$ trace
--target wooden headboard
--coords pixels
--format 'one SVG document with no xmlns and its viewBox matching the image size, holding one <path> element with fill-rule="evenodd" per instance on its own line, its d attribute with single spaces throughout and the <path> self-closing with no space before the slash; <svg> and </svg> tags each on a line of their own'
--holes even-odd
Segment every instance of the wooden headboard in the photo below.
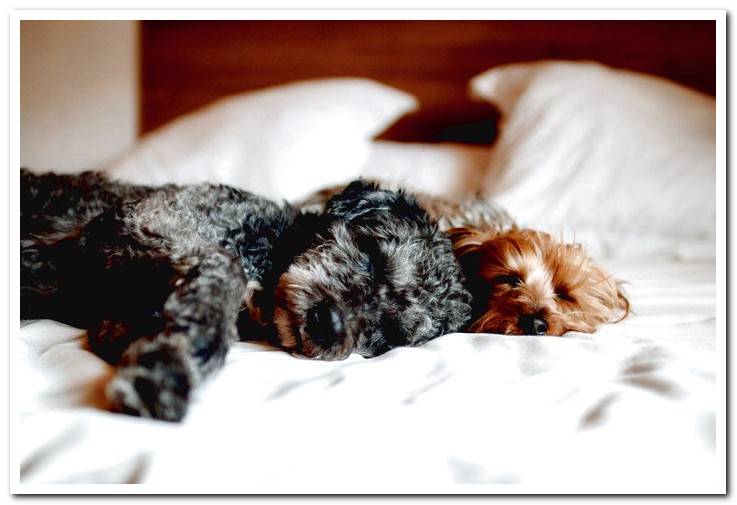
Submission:
<svg viewBox="0 0 737 505">
<path fill-rule="evenodd" d="M 498 114 L 491 106 L 469 100 L 466 89 L 470 77 L 499 64 L 547 59 L 595 60 L 614 66 L 663 76 L 710 94 L 715 94 L 716 64 L 716 25 L 714 21 L 143 21 L 141 27 L 141 97 L 140 130 L 142 134 L 178 116 L 225 95 L 303 79 L 339 76 L 360 76 L 374 79 L 416 95 L 422 109 L 398 122 L 380 137 L 401 141 L 491 143 Z"/>
</svg>

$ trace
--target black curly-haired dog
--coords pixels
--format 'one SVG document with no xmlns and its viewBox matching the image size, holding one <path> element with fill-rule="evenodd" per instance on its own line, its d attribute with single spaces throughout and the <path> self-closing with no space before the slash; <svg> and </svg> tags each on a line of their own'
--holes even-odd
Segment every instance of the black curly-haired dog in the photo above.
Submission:
<svg viewBox="0 0 737 505">
<path fill-rule="evenodd" d="M 26 319 L 51 318 L 87 330 L 91 350 L 119 368 L 106 390 L 113 409 L 124 413 L 177 421 L 186 413 L 190 391 L 209 373 L 222 365 L 230 342 L 239 339 L 265 339 L 294 354 L 323 359 L 342 359 L 354 351 L 370 358 L 397 346 L 418 345 L 443 334 L 462 329 L 470 317 L 470 299 L 449 239 L 434 226 L 412 197 L 357 180 L 332 198 L 321 215 L 308 214 L 225 185 L 207 185 L 146 187 L 110 181 L 93 171 L 77 175 L 36 174 L 21 170 L 21 318 Z"/>
</svg>

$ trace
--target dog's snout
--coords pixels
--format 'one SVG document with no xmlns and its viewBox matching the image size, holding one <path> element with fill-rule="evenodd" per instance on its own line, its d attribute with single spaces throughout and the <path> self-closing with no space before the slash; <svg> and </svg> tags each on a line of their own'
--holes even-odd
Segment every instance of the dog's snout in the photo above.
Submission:
<svg viewBox="0 0 737 505">
<path fill-rule="evenodd" d="M 308 311 L 305 329 L 309 335 L 313 343 L 322 347 L 328 347 L 332 345 L 342 338 L 344 333 L 344 323 L 341 314 L 333 307 L 323 301 Z"/>
<path fill-rule="evenodd" d="M 544 335 L 548 329 L 548 325 L 546 321 L 538 315 L 534 314 L 526 314 L 519 317 L 519 325 L 525 334 L 532 335 Z"/>
</svg>

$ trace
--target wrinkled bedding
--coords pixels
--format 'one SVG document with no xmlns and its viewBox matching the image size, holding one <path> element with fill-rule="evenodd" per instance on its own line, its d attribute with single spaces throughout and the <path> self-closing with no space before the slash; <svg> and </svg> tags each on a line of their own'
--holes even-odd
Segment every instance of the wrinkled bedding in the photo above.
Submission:
<svg viewBox="0 0 737 505">
<path fill-rule="evenodd" d="M 83 332 L 51 321 L 33 321 L 21 327 L 19 350 L 22 357 L 11 382 L 21 417 L 13 441 L 20 465 L 21 483 L 141 483 L 143 492 L 407 492 L 514 492 L 513 484 L 523 484 L 526 491 L 609 492 L 713 492 L 720 483 L 716 444 L 717 369 L 714 259 L 650 255 L 606 260 L 604 265 L 628 283 L 634 314 L 620 324 L 606 326 L 594 335 L 570 334 L 563 337 L 526 337 L 483 334 L 450 334 L 419 348 L 398 348 L 376 359 L 354 356 L 342 362 L 321 362 L 296 358 L 261 344 L 236 343 L 223 370 L 197 391 L 190 413 L 181 425 L 115 415 L 102 410 L 101 390 L 112 369 L 85 348 Z M 53 492 L 74 491 L 74 486 L 56 487 Z"/>
</svg>

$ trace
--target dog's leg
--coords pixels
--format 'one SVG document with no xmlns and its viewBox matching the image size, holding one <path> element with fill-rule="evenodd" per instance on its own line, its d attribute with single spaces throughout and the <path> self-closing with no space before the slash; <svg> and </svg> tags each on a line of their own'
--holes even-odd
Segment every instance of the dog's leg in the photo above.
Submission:
<svg viewBox="0 0 737 505">
<path fill-rule="evenodd" d="M 163 305 L 164 329 L 154 337 L 135 340 L 124 353 L 118 373 L 107 389 L 114 410 L 130 414 L 174 421 L 180 420 L 186 412 L 191 391 L 206 375 L 222 366 L 230 342 L 237 338 L 236 321 L 246 289 L 246 283 L 242 270 L 233 258 L 220 250 L 211 250 L 194 253 L 174 262 L 176 269 L 181 273 L 174 281 L 174 289 Z"/>
</svg>

